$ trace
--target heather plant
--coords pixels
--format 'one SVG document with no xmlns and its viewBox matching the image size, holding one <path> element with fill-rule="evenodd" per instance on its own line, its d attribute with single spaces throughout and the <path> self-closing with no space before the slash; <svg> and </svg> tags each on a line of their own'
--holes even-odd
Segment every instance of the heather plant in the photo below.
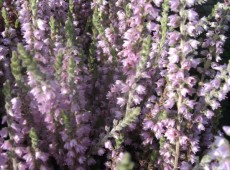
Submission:
<svg viewBox="0 0 230 170">
<path fill-rule="evenodd" d="M 229 29 L 230 15 L 230 5 L 228 1 L 216 4 L 210 14 L 201 17 L 197 9 L 201 5 L 205 6 L 205 0 L 132 0 L 128 1 L 116 0 L 16 0 L 8 1 L 0 1 L 2 12 L 2 22 L 4 29 L 1 33 L 0 59 L 4 84 L 3 90 L 5 107 L 1 113 L 2 127 L 0 131 L 0 168 L 6 170 L 30 170 L 68 169 L 72 170 L 97 169 L 128 170 L 135 169 L 190 170 L 199 165 L 200 158 L 205 150 L 211 147 L 217 131 L 218 120 L 221 114 L 221 102 L 226 98 L 230 88 L 230 63 L 223 61 L 224 46 Z M 211 161 L 207 162 L 202 159 L 199 168 L 211 167 Z"/>
<path fill-rule="evenodd" d="M 215 136 L 215 140 L 211 146 L 211 147 L 205 155 L 201 160 L 200 164 L 195 167 L 194 169 L 203 169 L 207 170 L 212 169 L 224 170 L 229 169 L 230 165 L 230 147 L 229 142 L 225 137 L 224 139 L 223 134 L 218 135 L 220 136 Z M 230 134 L 230 127 L 228 126 L 224 126 L 223 129 L 228 137 Z"/>
</svg>

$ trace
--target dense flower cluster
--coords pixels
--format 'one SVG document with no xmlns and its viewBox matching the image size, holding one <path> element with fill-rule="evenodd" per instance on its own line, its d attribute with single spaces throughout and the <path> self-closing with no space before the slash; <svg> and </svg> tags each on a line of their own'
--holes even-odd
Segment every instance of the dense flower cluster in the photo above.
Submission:
<svg viewBox="0 0 230 170">
<path fill-rule="evenodd" d="M 222 62 L 224 45 L 227 38 L 225 34 L 229 31 L 230 13 L 230 6 L 228 2 L 216 4 L 209 16 L 200 17 L 196 9 L 200 4 L 204 4 L 206 0 L 131 0 L 127 1 L 115 0 L 12 0 L 1 3 L 3 21 L 5 25 L 0 37 L 0 60 L 2 64 L 1 73 L 5 79 L 3 91 L 4 93 L 5 111 L 2 111 L 2 128 L 0 132 L 0 169 L 13 170 L 39 169 L 44 170 L 55 169 L 56 165 L 61 169 L 79 170 L 90 169 L 111 169 L 115 170 L 148 169 L 159 169 L 170 170 L 174 169 L 189 170 L 199 162 L 198 153 L 209 147 L 214 138 L 215 128 L 219 115 L 221 106 L 220 102 L 225 99 L 230 89 L 230 63 Z"/>
<path fill-rule="evenodd" d="M 200 164 L 195 167 L 199 168 L 198 167 L 203 169 L 205 170 L 214 169 L 225 170 L 230 168 L 230 145 L 227 139 L 225 139 L 220 133 L 220 135 L 215 137 L 215 140 L 211 146 L 212 146 L 211 148 L 205 155 L 201 160 Z M 230 127 L 228 126 L 224 126 L 223 129 L 228 137 L 230 134 Z"/>
</svg>

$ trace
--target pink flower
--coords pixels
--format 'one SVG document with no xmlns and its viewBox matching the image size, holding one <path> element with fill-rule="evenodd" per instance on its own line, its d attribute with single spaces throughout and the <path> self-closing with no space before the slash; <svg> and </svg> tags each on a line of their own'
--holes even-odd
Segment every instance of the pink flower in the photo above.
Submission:
<svg viewBox="0 0 230 170">
<path fill-rule="evenodd" d="M 211 81 L 211 82 L 214 88 L 215 87 L 217 89 L 220 87 L 221 81 L 219 78 L 215 78 L 215 79 Z"/>
<path fill-rule="evenodd" d="M 117 100 L 117 104 L 121 106 L 119 107 L 123 107 L 126 103 L 125 99 L 121 97 L 118 97 Z"/>
<path fill-rule="evenodd" d="M 195 34 L 195 27 L 193 25 L 189 24 L 187 24 L 187 29 L 186 29 L 188 33 L 190 36 L 194 36 Z"/>
<path fill-rule="evenodd" d="M 18 166 L 19 169 L 22 170 L 26 170 L 27 168 L 27 166 L 25 164 L 21 163 L 19 163 Z"/>
<path fill-rule="evenodd" d="M 160 7 L 160 3 L 161 4 L 163 0 L 155 0 L 153 1 L 157 7 Z"/>
<path fill-rule="evenodd" d="M 192 64 L 192 67 L 195 68 L 201 63 L 201 59 L 197 59 L 191 58 L 190 60 Z"/>
<path fill-rule="evenodd" d="M 189 90 L 186 88 L 182 88 L 181 91 L 180 91 L 183 97 L 186 97 L 187 93 L 189 93 Z"/>
<path fill-rule="evenodd" d="M 158 26 L 157 24 L 153 22 L 149 22 L 148 24 L 147 22 L 147 28 L 150 33 L 152 30 L 156 30 Z"/>
<path fill-rule="evenodd" d="M 122 11 L 118 11 L 117 14 L 119 20 L 124 20 L 126 16 L 124 12 Z"/>
<path fill-rule="evenodd" d="M 44 153 L 39 151 L 40 152 L 36 152 L 35 155 L 36 159 L 39 159 L 43 161 L 44 162 L 46 162 L 48 159 L 48 155 Z"/>
<path fill-rule="evenodd" d="M 188 162 L 184 162 L 184 161 L 181 163 L 180 170 L 188 170 L 192 169 L 191 163 L 190 165 Z"/>
<path fill-rule="evenodd" d="M 198 13 L 193 9 L 191 9 L 187 10 L 187 12 L 188 20 L 191 21 L 197 20 L 199 16 L 198 17 Z"/>
<path fill-rule="evenodd" d="M 185 43 L 181 50 L 185 55 L 187 55 L 193 51 L 193 49 L 191 45 L 187 42 L 188 43 Z"/>
<path fill-rule="evenodd" d="M 78 160 L 80 164 L 84 164 L 85 161 L 86 161 L 86 158 L 84 156 L 81 156 L 78 158 Z M 83 168 L 82 169 L 83 170 Z M 79 168 L 79 167 L 78 167 Z M 79 169 L 80 170 L 80 169 Z"/>
<path fill-rule="evenodd" d="M 200 42 L 194 39 L 192 39 L 188 41 L 191 46 L 193 49 L 197 49 L 199 44 L 200 44 Z"/>
<path fill-rule="evenodd" d="M 204 131 L 205 129 L 204 125 L 202 123 L 198 123 L 197 128 L 199 131 Z"/>
<path fill-rule="evenodd" d="M 139 103 L 143 100 L 142 97 L 138 96 L 139 95 L 134 95 L 133 97 L 133 101 L 136 105 L 141 104 Z"/>
<path fill-rule="evenodd" d="M 199 141 L 196 139 L 192 139 L 194 140 L 191 140 L 190 144 L 191 142 L 191 148 L 193 153 L 197 153 L 198 152 L 200 148 L 198 144 L 199 144 Z"/>
<path fill-rule="evenodd" d="M 228 93 L 230 90 L 230 85 L 226 84 L 224 84 L 222 88 L 222 90 L 224 93 Z"/>
<path fill-rule="evenodd" d="M 43 39 L 44 33 L 44 32 L 40 30 L 36 30 L 38 29 L 34 30 L 33 34 L 34 32 L 34 36 L 37 40 L 41 40 L 42 37 Z"/>
<path fill-rule="evenodd" d="M 183 105 L 179 108 L 178 109 L 178 113 L 183 114 L 189 113 L 188 112 L 188 108 L 184 105 Z"/>
<path fill-rule="evenodd" d="M 187 7 L 188 6 L 190 7 L 194 5 L 196 0 L 186 0 Z"/>
<path fill-rule="evenodd" d="M 182 71 L 178 71 L 176 74 L 176 79 L 180 80 L 184 80 L 184 72 Z"/>
<path fill-rule="evenodd" d="M 160 79 L 156 82 L 157 88 L 162 87 L 164 85 L 165 81 L 163 78 L 161 79 Z"/>
<path fill-rule="evenodd" d="M 210 105 L 212 108 L 214 110 L 220 107 L 220 103 L 213 99 L 212 100 L 210 104 Z"/>
<path fill-rule="evenodd" d="M 172 15 L 171 15 L 167 18 L 169 19 L 168 26 L 170 26 L 174 28 L 177 28 L 179 26 L 180 22 L 180 16 L 176 15 L 176 14 Z"/>
<path fill-rule="evenodd" d="M 12 146 L 9 140 L 8 140 L 4 141 L 4 142 L 1 146 L 2 149 L 7 150 L 11 150 L 9 149 L 13 147 Z"/>
<path fill-rule="evenodd" d="M 43 46 L 43 43 L 39 41 L 35 41 L 34 45 L 34 49 L 37 50 L 41 50 Z"/>
<path fill-rule="evenodd" d="M 67 157 L 74 158 L 75 158 L 75 153 L 73 151 L 69 150 L 67 154 Z"/>
<path fill-rule="evenodd" d="M 180 38 L 180 33 L 176 31 L 172 31 L 174 32 L 170 32 L 168 33 L 169 39 L 168 37 L 169 45 L 170 46 L 172 46 L 177 43 L 177 42 Z"/>
<path fill-rule="evenodd" d="M 77 144 L 76 140 L 74 139 L 73 138 L 70 142 L 70 147 L 75 147 Z"/>
<path fill-rule="evenodd" d="M 32 162 L 32 155 L 29 153 L 25 154 L 23 157 L 26 161 L 28 163 Z"/>
<path fill-rule="evenodd" d="M 210 119 L 214 116 L 214 112 L 210 110 L 207 110 L 205 113 L 206 117 L 209 119 Z"/>
<path fill-rule="evenodd" d="M 170 143 L 174 144 L 177 136 L 178 136 L 178 132 L 174 129 L 173 128 L 169 128 L 165 133 L 165 137 L 170 141 Z"/>
<path fill-rule="evenodd" d="M 216 93 L 218 93 L 218 100 L 221 101 L 225 99 L 226 99 L 226 92 L 225 94 L 222 90 Z"/>
<path fill-rule="evenodd" d="M 185 101 L 185 103 L 189 108 L 193 109 L 194 107 L 197 103 L 193 100 L 189 100 Z"/>
<path fill-rule="evenodd" d="M 169 55 L 169 57 L 168 58 L 170 63 L 175 64 L 173 63 L 178 63 L 179 59 L 179 57 L 177 53 L 179 51 L 175 48 L 170 48 L 168 53 Z"/>
<path fill-rule="evenodd" d="M 100 148 L 97 153 L 98 153 L 99 156 L 101 156 L 105 153 L 104 149 Z"/>
<path fill-rule="evenodd" d="M 169 109 L 170 109 L 174 106 L 175 102 L 173 99 L 169 99 L 165 101 L 164 106 L 165 107 Z"/>
<path fill-rule="evenodd" d="M 228 159 L 224 161 L 223 160 L 223 164 L 222 162 L 219 168 L 221 169 L 219 170 L 225 170 L 230 169 L 230 160 Z M 226 153 L 224 149 L 222 152 Z M 229 152 L 228 155 L 225 157 L 229 156 Z M 226 149 L 230 149 L 228 148 L 226 147 Z"/>
<path fill-rule="evenodd" d="M 190 139 L 186 136 L 181 136 L 179 139 L 180 144 L 183 145 L 187 145 L 189 140 Z"/>
<path fill-rule="evenodd" d="M 141 95 L 146 93 L 146 88 L 142 85 L 138 85 L 136 89 L 136 92 Z"/>
<path fill-rule="evenodd" d="M 186 78 L 186 83 L 191 87 L 192 87 L 196 84 L 197 80 L 193 77 L 191 76 Z"/>
<path fill-rule="evenodd" d="M 40 30 L 45 31 L 46 27 L 45 21 L 41 19 L 38 19 L 37 21 L 37 25 Z"/>
<path fill-rule="evenodd" d="M 113 148 L 111 141 L 106 141 L 105 144 L 105 148 L 106 148 L 110 150 L 114 149 Z"/>
<path fill-rule="evenodd" d="M 0 134 L 1 138 L 3 138 L 7 137 L 8 133 L 8 129 L 7 128 L 3 128 L 0 130 Z"/>
<path fill-rule="evenodd" d="M 179 7 L 180 3 L 180 0 L 171 0 L 169 1 L 171 9 L 173 12 L 178 12 Z"/>
<path fill-rule="evenodd" d="M 150 120 L 148 120 L 144 122 L 143 125 L 143 129 L 146 130 L 150 129 L 154 127 L 154 123 Z"/>
</svg>

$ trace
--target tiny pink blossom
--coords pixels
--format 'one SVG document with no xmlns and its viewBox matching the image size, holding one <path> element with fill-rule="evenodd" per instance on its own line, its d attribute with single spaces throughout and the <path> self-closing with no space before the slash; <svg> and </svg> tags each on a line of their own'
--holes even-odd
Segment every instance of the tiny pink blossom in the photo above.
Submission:
<svg viewBox="0 0 230 170">
<path fill-rule="evenodd" d="M 126 103 L 124 98 L 118 97 L 117 100 L 117 104 L 121 106 L 119 107 L 123 107 Z"/>
<path fill-rule="evenodd" d="M 46 29 L 46 25 L 44 20 L 40 19 L 37 20 L 37 25 L 40 30 L 44 31 Z"/>
<path fill-rule="evenodd" d="M 136 92 L 141 95 L 146 93 L 146 88 L 142 85 L 138 85 L 136 89 Z"/>
</svg>

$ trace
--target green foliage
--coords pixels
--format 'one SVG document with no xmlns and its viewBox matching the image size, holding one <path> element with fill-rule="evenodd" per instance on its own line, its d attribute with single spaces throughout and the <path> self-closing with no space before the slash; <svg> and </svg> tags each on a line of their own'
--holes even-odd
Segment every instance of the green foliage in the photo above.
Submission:
<svg viewBox="0 0 230 170">
<path fill-rule="evenodd" d="M 71 47 L 72 46 L 75 44 L 76 40 L 75 37 L 76 39 L 74 24 L 73 26 L 73 22 L 71 18 L 72 17 L 68 17 L 68 18 L 65 24 L 65 32 L 67 40 L 67 46 Z"/>
<path fill-rule="evenodd" d="M 127 17 L 131 17 L 131 11 L 130 4 L 127 4 L 126 7 L 126 13 Z"/>
<path fill-rule="evenodd" d="M 135 107 L 137 108 L 133 108 L 129 113 L 130 114 L 128 114 L 109 132 L 100 140 L 100 142 L 95 145 L 91 150 L 91 152 L 95 152 L 98 148 L 99 147 L 104 144 L 107 140 L 108 138 L 112 137 L 117 136 L 117 132 L 121 131 L 122 130 L 126 127 L 130 125 L 135 121 L 140 114 L 141 109 L 139 108 L 141 107 Z M 122 138 L 118 141 L 116 141 L 120 143 Z"/>
<path fill-rule="evenodd" d="M 56 32 L 56 30 L 54 29 L 56 29 L 55 25 L 55 21 L 54 16 L 51 16 L 50 19 L 49 26 L 50 24 L 51 34 L 52 39 L 53 38 Z"/>
<path fill-rule="evenodd" d="M 14 26 L 16 29 L 19 28 L 19 23 L 20 25 L 19 19 L 16 19 Z"/>
<path fill-rule="evenodd" d="M 71 57 L 69 58 L 68 69 L 68 81 L 70 84 L 73 80 L 75 76 L 76 62 L 73 57 Z"/>
<path fill-rule="evenodd" d="M 115 147 L 116 149 L 120 148 L 121 145 L 124 141 L 124 135 L 120 134 L 119 134 L 117 138 L 115 140 L 116 146 Z"/>
<path fill-rule="evenodd" d="M 163 120 L 167 118 L 167 111 L 163 111 L 162 113 L 158 114 L 156 119 L 159 120 Z"/>
<path fill-rule="evenodd" d="M 10 25 L 10 24 L 7 12 L 5 8 L 3 6 L 2 8 L 2 16 L 4 19 L 5 24 L 8 29 Z"/>
<path fill-rule="evenodd" d="M 131 112 L 120 121 L 117 126 L 112 129 L 112 132 L 120 131 L 126 127 L 130 125 L 135 121 L 140 114 L 141 109 L 139 108 L 141 107 L 135 107 L 137 108 L 133 108 Z"/>
<path fill-rule="evenodd" d="M 160 146 L 160 148 L 162 148 L 164 144 L 166 139 L 163 137 L 161 137 L 159 142 Z"/>
<path fill-rule="evenodd" d="M 70 132 L 71 130 L 70 119 L 70 115 L 67 113 L 63 111 L 62 110 L 62 114 L 61 114 L 63 121 L 64 124 L 66 129 Z"/>
<path fill-rule="evenodd" d="M 56 78 L 60 79 L 60 77 L 62 69 L 63 56 L 63 52 L 61 51 L 59 51 L 57 57 L 56 57 L 54 66 L 56 74 L 55 72 L 56 75 Z"/>
<path fill-rule="evenodd" d="M 32 63 L 33 62 L 32 58 L 29 54 L 25 49 L 23 45 L 22 44 L 18 44 L 18 51 L 20 55 L 20 59 L 22 59 L 23 66 L 26 67 Z"/>
<path fill-rule="evenodd" d="M 142 71 L 144 68 L 148 59 L 150 51 L 151 45 L 151 36 L 147 36 L 149 37 L 144 38 L 142 44 L 141 58 L 140 61 L 138 68 L 137 66 L 137 71 L 138 73 Z"/>
<path fill-rule="evenodd" d="M 37 4 L 36 0 L 29 0 L 30 4 L 31 12 L 32 10 L 32 15 L 35 16 L 37 11 Z"/>
<path fill-rule="evenodd" d="M 16 81 L 20 81 L 22 79 L 21 70 L 20 60 L 19 59 L 16 52 L 14 50 L 12 53 L 11 63 L 10 67 L 11 65 L 11 70 L 14 77 Z"/>
<path fill-rule="evenodd" d="M 3 91 L 4 97 L 5 95 L 5 100 L 9 102 L 11 99 L 11 91 L 10 82 L 8 79 L 4 84 Z"/>
<path fill-rule="evenodd" d="M 74 4 L 73 0 L 69 0 L 69 11 L 72 15 L 74 12 Z"/>
<path fill-rule="evenodd" d="M 100 11 L 96 8 L 94 11 L 92 20 L 93 24 L 93 25 L 99 33 L 99 34 L 103 34 L 104 30 L 101 24 L 99 12 Z"/>
<path fill-rule="evenodd" d="M 127 152 L 125 154 L 124 152 L 123 158 L 119 161 L 117 166 L 117 170 L 132 170 L 134 167 L 134 163 L 132 162 L 130 154 Z"/>
<path fill-rule="evenodd" d="M 159 46 L 159 53 L 161 53 L 163 47 L 166 39 L 167 33 L 168 16 L 169 10 L 169 0 L 164 0 L 162 6 L 163 10 L 162 13 L 162 17 L 160 21 L 161 25 L 160 23 L 161 27 L 161 38 Z"/>
<path fill-rule="evenodd" d="M 22 44 L 18 44 L 18 49 L 19 57 L 22 61 L 22 65 L 27 68 L 27 70 L 32 72 L 37 80 L 39 81 L 43 80 L 44 75 L 41 73 L 34 58 L 32 58 L 30 54 L 27 52 Z"/>
<path fill-rule="evenodd" d="M 39 143 L 39 139 L 37 133 L 33 127 L 30 129 L 29 136 L 31 140 L 32 148 L 35 149 L 37 148 Z"/>
<path fill-rule="evenodd" d="M 158 155 L 158 151 L 155 150 L 154 149 L 150 155 L 150 163 L 152 163 L 156 161 Z"/>
</svg>

